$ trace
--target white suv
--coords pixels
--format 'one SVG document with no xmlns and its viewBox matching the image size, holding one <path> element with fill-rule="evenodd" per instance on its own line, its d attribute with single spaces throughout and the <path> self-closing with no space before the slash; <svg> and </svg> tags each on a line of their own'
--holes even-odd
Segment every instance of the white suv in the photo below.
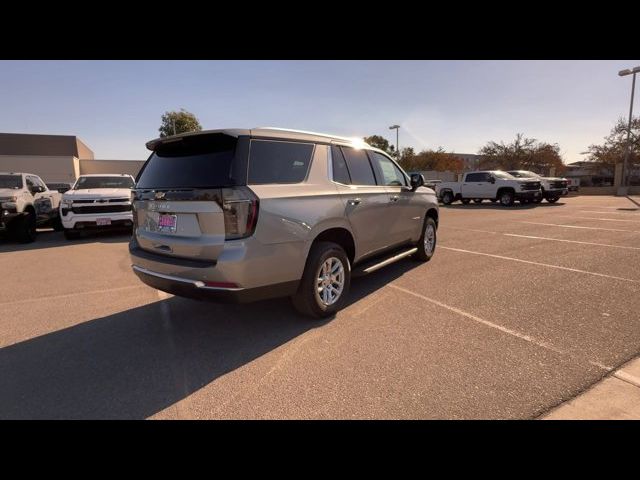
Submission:
<svg viewBox="0 0 640 480">
<path fill-rule="evenodd" d="M 77 238 L 82 231 L 90 229 L 117 228 L 131 228 L 133 224 L 131 201 L 131 191 L 136 182 L 131 175 L 121 174 L 94 174 L 80 176 L 72 188 L 64 194 L 60 203 L 60 216 L 64 229 L 66 239 Z"/>
</svg>

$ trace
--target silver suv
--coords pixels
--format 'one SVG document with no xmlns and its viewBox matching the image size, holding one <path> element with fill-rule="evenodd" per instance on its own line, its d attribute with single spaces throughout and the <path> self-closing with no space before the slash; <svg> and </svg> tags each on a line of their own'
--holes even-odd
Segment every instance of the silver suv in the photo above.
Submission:
<svg viewBox="0 0 640 480">
<path fill-rule="evenodd" d="M 134 271 L 146 285 L 180 296 L 223 301 L 243 302 L 290 295 L 294 305 L 301 313 L 318 318 L 330 316 L 345 305 L 352 275 L 369 273 L 398 259 L 410 256 L 426 262 L 434 255 L 439 211 L 434 191 L 423 186 L 424 180 L 420 174 L 409 176 L 385 153 L 360 141 L 327 135 L 269 128 L 212 130 L 155 139 L 146 144 L 153 152 L 139 173 L 133 193 L 134 233 L 129 247 Z"/>
</svg>

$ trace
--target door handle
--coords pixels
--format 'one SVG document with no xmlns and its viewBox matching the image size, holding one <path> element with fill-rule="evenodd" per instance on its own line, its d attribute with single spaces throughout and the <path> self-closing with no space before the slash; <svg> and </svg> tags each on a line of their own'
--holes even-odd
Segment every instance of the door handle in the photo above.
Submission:
<svg viewBox="0 0 640 480">
<path fill-rule="evenodd" d="M 353 205 L 353 206 L 357 205 L 361 203 L 361 199 L 359 198 L 355 198 L 353 199 L 349 199 L 348 202 L 349 205 Z"/>
<path fill-rule="evenodd" d="M 398 195 L 394 195 L 390 197 L 390 202 L 394 202 L 398 201 L 399 197 Z"/>
</svg>

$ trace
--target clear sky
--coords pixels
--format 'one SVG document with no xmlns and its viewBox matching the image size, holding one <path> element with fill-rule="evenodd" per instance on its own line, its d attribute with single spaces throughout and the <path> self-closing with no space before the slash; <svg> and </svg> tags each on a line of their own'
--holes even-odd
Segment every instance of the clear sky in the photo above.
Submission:
<svg viewBox="0 0 640 480">
<path fill-rule="evenodd" d="M 619 70 L 640 65 L 640 60 L 622 61 L 0 61 L 0 132 L 78 135 L 101 159 L 147 159 L 144 143 L 157 136 L 162 113 L 183 107 L 196 115 L 205 129 L 270 126 L 323 132 L 349 136 L 383 135 L 395 144 L 395 134 L 387 126 L 400 123 L 400 147 L 442 148 L 460 153 L 474 153 L 489 140 L 510 141 L 518 133 L 560 145 L 565 162 L 578 161 L 589 144 L 603 140 L 618 117 L 628 115 L 631 77 L 618 77 Z"/>
</svg>

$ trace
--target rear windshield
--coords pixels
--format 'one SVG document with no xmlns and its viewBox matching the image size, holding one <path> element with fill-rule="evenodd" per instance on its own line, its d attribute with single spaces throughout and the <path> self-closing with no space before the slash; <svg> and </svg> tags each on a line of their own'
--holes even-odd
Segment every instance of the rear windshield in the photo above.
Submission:
<svg viewBox="0 0 640 480">
<path fill-rule="evenodd" d="M 133 188 L 134 184 L 130 176 L 97 176 L 95 177 L 80 177 L 74 186 L 74 190 L 87 189 L 114 188 Z"/>
<path fill-rule="evenodd" d="M 17 189 L 21 189 L 23 185 L 22 184 L 22 175 L 0 175 L 0 188 Z"/>
<path fill-rule="evenodd" d="M 242 184 L 246 181 L 246 169 L 243 175 L 234 159 L 238 140 L 234 137 L 223 134 L 213 134 L 185 137 L 178 141 L 160 145 L 151 156 L 140 173 L 137 180 L 137 188 L 202 188 L 232 186 Z"/>
</svg>

